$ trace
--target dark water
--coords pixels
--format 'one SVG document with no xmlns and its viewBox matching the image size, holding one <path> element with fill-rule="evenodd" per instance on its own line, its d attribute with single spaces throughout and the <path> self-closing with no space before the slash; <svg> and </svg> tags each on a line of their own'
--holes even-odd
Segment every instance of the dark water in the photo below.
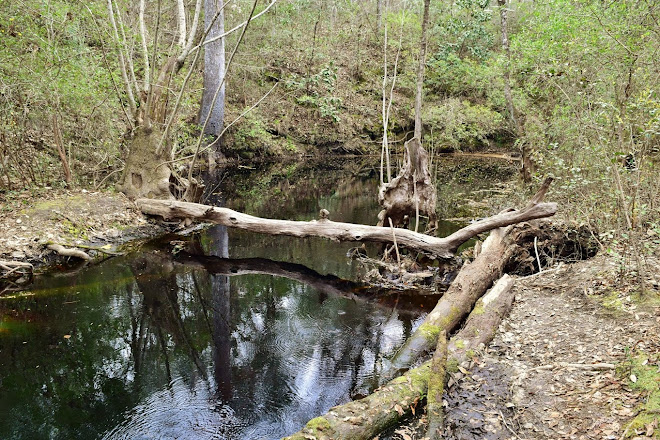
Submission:
<svg viewBox="0 0 660 440">
<path fill-rule="evenodd" d="M 39 277 L 29 290 L 0 298 L 0 439 L 275 439 L 298 430 L 306 421 L 349 399 L 367 393 L 379 383 L 378 358 L 391 355 L 422 318 L 417 314 L 342 295 L 320 283 L 296 281 L 295 273 L 278 272 L 277 260 L 299 263 L 316 272 L 354 278 L 356 267 L 345 256 L 351 245 L 322 240 L 261 236 L 215 227 L 191 238 L 169 237 L 133 253 L 71 273 L 54 273 Z M 333 220 L 373 223 L 377 212 L 373 169 L 357 166 L 317 170 L 304 181 L 296 175 L 307 171 L 282 167 L 259 172 L 223 174 L 222 194 L 211 195 L 211 201 L 221 199 L 229 206 L 259 215 L 296 219 L 314 218 L 321 207 L 329 210 Z M 175 239 L 192 254 L 239 259 L 259 257 L 259 266 L 244 266 L 221 273 L 207 264 L 173 257 L 169 242 Z"/>
</svg>

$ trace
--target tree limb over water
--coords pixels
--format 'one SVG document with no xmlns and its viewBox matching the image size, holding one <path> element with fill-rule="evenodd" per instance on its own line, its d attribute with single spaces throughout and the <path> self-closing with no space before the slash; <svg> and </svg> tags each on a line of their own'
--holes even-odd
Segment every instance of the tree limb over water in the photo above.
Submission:
<svg viewBox="0 0 660 440">
<path fill-rule="evenodd" d="M 225 208 L 193 203 L 169 200 L 161 200 L 141 198 L 136 201 L 137 206 L 145 214 L 161 216 L 166 219 L 186 218 L 215 223 L 252 232 L 274 235 L 284 235 L 302 238 L 313 236 L 327 238 L 335 241 L 392 243 L 395 238 L 399 246 L 425 252 L 437 258 L 451 259 L 460 245 L 479 234 L 497 228 L 531 220 L 553 216 L 557 210 L 557 203 L 533 203 L 522 210 L 502 213 L 483 219 L 463 228 L 444 238 L 440 238 L 397 228 L 394 233 L 389 228 L 331 221 L 326 218 L 309 221 L 298 221 L 266 219 L 242 213 Z"/>
</svg>

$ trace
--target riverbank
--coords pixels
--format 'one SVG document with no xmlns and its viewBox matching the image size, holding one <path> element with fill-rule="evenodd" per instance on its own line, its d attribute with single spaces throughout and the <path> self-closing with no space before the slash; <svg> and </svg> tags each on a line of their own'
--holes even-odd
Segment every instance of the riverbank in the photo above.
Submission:
<svg viewBox="0 0 660 440">
<path fill-rule="evenodd" d="M 36 269 L 44 268 L 63 263 L 74 263 L 82 260 L 77 257 L 64 256 L 49 248 L 48 245 L 59 245 L 69 248 L 76 248 L 85 252 L 93 259 L 101 259 L 116 254 L 121 246 L 131 241 L 154 236 L 166 231 L 162 224 L 151 222 L 135 208 L 134 204 L 122 194 L 110 191 L 90 191 L 83 189 L 70 189 L 39 188 L 34 190 L 0 194 L 0 260 L 29 263 Z M 27 281 L 20 277 L 13 282 L 20 284 Z"/>
</svg>

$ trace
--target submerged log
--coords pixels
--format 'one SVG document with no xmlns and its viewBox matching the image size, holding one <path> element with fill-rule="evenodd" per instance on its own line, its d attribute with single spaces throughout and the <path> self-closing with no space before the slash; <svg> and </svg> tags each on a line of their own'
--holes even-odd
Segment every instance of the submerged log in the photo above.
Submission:
<svg viewBox="0 0 660 440">
<path fill-rule="evenodd" d="M 452 258 L 459 246 L 476 235 L 501 227 L 535 219 L 552 216 L 557 212 L 556 203 L 539 203 L 528 207 L 523 210 L 503 213 L 476 222 L 444 238 L 439 238 L 398 228 L 393 231 L 389 228 L 330 221 L 326 218 L 309 221 L 297 221 L 266 219 L 245 214 L 229 209 L 200 204 L 168 200 L 138 199 L 135 204 L 146 214 L 160 216 L 166 219 L 187 218 L 219 224 L 258 233 L 304 237 L 316 236 L 338 241 L 392 243 L 395 238 L 399 246 L 426 252 L 435 257 L 445 259 Z"/>
<path fill-rule="evenodd" d="M 418 408 L 417 404 L 428 393 L 432 374 L 432 361 L 429 361 L 393 380 L 366 398 L 331 408 L 325 415 L 310 420 L 302 430 L 284 439 L 285 440 L 370 440 L 380 433 L 392 427 L 405 418 L 417 412 Z M 489 343 L 504 316 L 494 311 L 499 309 L 503 295 L 498 295 L 496 299 L 484 305 L 483 309 L 470 315 L 468 322 L 473 318 L 473 314 L 488 316 L 488 328 L 484 328 L 482 335 L 489 335 L 484 340 L 481 335 L 471 336 L 461 331 L 449 342 L 447 350 L 447 373 L 455 372 L 457 366 L 465 363 L 473 353 L 458 349 L 457 338 L 470 346 Z M 444 376 L 442 387 L 447 382 L 448 376 Z M 479 337 L 479 342 L 472 340 Z"/>
</svg>

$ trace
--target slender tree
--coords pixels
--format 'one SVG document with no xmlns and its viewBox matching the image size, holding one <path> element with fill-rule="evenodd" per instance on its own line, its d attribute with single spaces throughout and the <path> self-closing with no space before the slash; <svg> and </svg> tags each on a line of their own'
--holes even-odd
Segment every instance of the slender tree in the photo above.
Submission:
<svg viewBox="0 0 660 440">
<path fill-rule="evenodd" d="M 223 129 L 223 124 L 225 105 L 225 40 L 222 36 L 224 32 L 224 13 L 222 0 L 204 0 L 205 20 L 205 25 L 209 30 L 209 38 L 216 39 L 205 46 L 202 99 L 199 116 L 199 124 L 203 126 L 208 116 L 208 122 L 204 128 L 204 134 L 219 136 Z M 218 97 L 214 96 L 218 89 Z"/>
<path fill-rule="evenodd" d="M 430 231 L 436 227 L 436 189 L 430 174 L 428 154 L 422 144 L 422 120 L 421 116 L 424 78 L 426 60 L 427 32 L 429 20 L 430 0 L 425 0 L 422 18 L 422 31 L 420 39 L 420 47 L 417 71 L 415 106 L 415 118 L 414 137 L 405 144 L 406 159 L 403 167 L 395 178 L 380 186 L 379 195 L 379 201 L 383 209 L 379 214 L 379 225 L 407 226 L 410 218 L 415 218 L 415 231 L 419 228 L 420 214 L 426 214 L 429 219 L 427 227 Z"/>
</svg>

